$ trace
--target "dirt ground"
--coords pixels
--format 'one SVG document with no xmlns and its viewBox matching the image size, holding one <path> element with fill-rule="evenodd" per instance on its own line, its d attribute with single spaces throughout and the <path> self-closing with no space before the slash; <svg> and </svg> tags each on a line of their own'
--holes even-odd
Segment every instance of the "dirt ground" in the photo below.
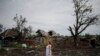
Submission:
<svg viewBox="0 0 100 56">
<path fill-rule="evenodd" d="M 71 49 L 59 50 L 61 49 L 57 50 L 53 50 L 52 52 L 53 56 L 100 56 L 100 48 L 97 48 L 93 49 Z M 11 48 L 13 49 L 10 48 L 7 50 L 0 51 L 0 56 L 45 56 L 45 50 L 41 50 L 27 49 L 17 49 Z"/>
</svg>

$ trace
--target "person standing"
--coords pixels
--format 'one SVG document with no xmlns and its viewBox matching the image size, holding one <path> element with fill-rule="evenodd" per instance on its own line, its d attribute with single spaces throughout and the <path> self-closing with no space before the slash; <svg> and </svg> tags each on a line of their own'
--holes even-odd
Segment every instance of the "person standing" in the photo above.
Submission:
<svg viewBox="0 0 100 56">
<path fill-rule="evenodd" d="M 46 56 L 52 56 L 52 52 L 51 48 L 52 48 L 51 42 L 50 41 L 46 47 Z"/>
</svg>

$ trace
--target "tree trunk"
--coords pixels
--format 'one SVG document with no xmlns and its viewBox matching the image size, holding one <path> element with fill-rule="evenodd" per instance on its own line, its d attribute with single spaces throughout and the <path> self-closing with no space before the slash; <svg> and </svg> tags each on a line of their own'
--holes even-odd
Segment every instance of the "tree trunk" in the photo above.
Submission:
<svg viewBox="0 0 100 56">
<path fill-rule="evenodd" d="M 78 45 L 77 46 L 78 42 L 77 36 L 74 36 L 74 43 L 75 49 Z"/>
</svg>

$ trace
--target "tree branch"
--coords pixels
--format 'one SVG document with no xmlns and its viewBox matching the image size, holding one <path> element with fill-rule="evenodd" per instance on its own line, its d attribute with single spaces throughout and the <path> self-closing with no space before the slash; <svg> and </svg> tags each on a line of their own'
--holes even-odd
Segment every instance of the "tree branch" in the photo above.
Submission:
<svg viewBox="0 0 100 56">
<path fill-rule="evenodd" d="M 69 25 L 69 31 L 71 32 L 72 36 L 76 36 L 75 35 L 71 27 Z"/>
</svg>

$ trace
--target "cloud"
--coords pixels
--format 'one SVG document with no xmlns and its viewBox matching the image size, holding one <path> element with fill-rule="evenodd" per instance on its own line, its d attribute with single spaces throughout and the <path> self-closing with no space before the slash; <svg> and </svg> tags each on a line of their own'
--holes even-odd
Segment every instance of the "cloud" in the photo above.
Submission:
<svg viewBox="0 0 100 56">
<path fill-rule="evenodd" d="M 17 13 L 18 15 L 22 15 L 22 16 L 27 18 L 28 22 L 27 25 L 31 25 L 33 28 L 33 30 L 42 29 L 47 31 L 49 30 L 53 30 L 64 35 L 70 35 L 70 32 L 66 29 L 68 29 L 68 26 L 72 26 L 74 22 L 75 19 L 73 15 L 74 13 L 73 14 L 74 10 L 73 7 L 72 0 L 0 0 L 0 23 L 4 24 L 5 26 L 9 28 L 14 26 L 16 25 L 11 23 L 14 23 L 13 18 L 16 14 Z M 96 14 L 100 14 L 99 10 L 100 6 L 99 8 L 99 3 L 100 1 L 98 0 L 94 1 L 92 1 L 93 7 L 95 8 L 94 11 Z M 90 28 L 85 32 L 90 32 L 89 30 Z M 99 29 L 98 26 L 97 29 Z M 94 29 L 93 29 L 94 31 L 96 30 Z M 99 31 L 98 33 L 100 33 Z"/>
</svg>

